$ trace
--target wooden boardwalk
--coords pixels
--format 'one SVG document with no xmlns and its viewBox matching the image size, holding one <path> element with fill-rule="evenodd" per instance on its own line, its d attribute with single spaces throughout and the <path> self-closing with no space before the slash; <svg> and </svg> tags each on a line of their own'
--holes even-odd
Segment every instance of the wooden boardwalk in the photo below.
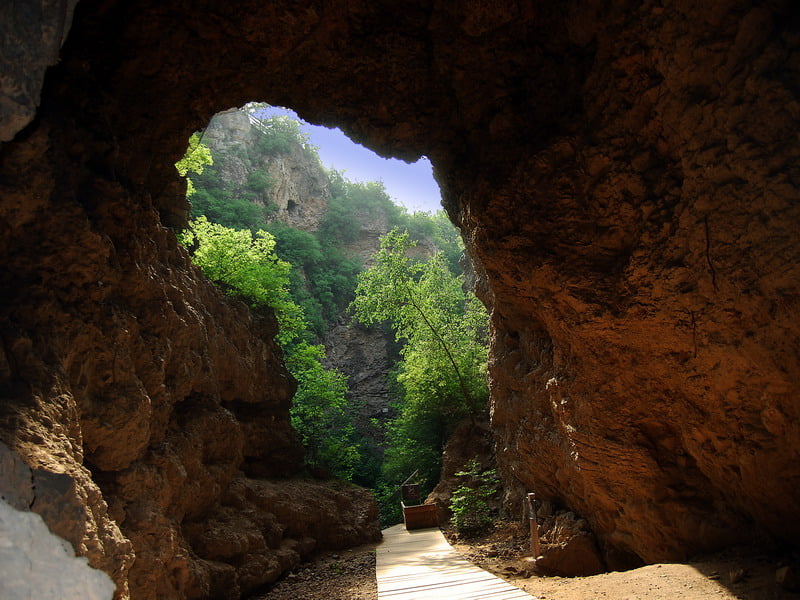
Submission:
<svg viewBox="0 0 800 600">
<path fill-rule="evenodd" d="M 383 530 L 384 540 L 377 548 L 377 565 L 376 569 L 379 600 L 531 600 L 532 596 L 487 572 L 466 560 L 449 545 L 439 529 L 407 531 L 402 524 Z"/>
</svg>

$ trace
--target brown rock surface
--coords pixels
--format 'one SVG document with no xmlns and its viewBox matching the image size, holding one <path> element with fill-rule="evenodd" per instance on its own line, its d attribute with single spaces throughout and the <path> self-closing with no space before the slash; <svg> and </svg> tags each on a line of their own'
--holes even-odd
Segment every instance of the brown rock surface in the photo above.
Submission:
<svg viewBox="0 0 800 600">
<path fill-rule="evenodd" d="M 527 3 L 259 2 L 220 3 L 80 1 L 61 61 L 48 75 L 37 120 L 0 153 L 0 287 L 2 293 L 2 438 L 33 467 L 70 476 L 96 524 L 94 561 L 108 560 L 121 582 L 131 556 L 112 521 L 138 546 L 209 508 L 211 492 L 199 482 L 233 481 L 237 452 L 255 469 L 288 470 L 293 446 L 284 413 L 289 394 L 269 347 L 248 332 L 262 326 L 203 282 L 162 224 L 180 224 L 187 209 L 172 166 L 190 133 L 218 111 L 256 99 L 291 106 L 312 122 L 336 124 L 381 152 L 407 159 L 430 155 L 450 213 L 462 226 L 486 301 L 493 306 L 492 399 L 500 467 L 508 487 L 560 501 L 588 521 L 604 551 L 631 552 L 648 561 L 675 558 L 761 533 L 795 543 L 800 533 L 800 450 L 798 305 L 800 273 L 798 170 L 800 24 L 792 2 L 711 1 Z M 130 571 L 137 590 L 153 590 L 158 576 L 178 590 L 196 565 L 180 537 L 153 542 L 142 564 L 160 564 L 158 574 Z M 249 427 L 257 449 L 235 437 L 213 444 L 200 423 L 219 435 Z M 201 440 L 210 447 L 184 459 L 175 452 Z M 273 422 L 276 435 L 260 435 Z"/>
<path fill-rule="evenodd" d="M 542 573 L 569 577 L 594 575 L 604 572 L 606 568 L 598 553 L 595 541 L 591 533 L 586 530 L 586 522 L 582 519 L 576 519 L 574 514 L 568 512 L 556 515 L 547 521 L 546 526 L 541 529 L 541 556 L 536 559 L 535 566 L 536 570 Z"/>
</svg>

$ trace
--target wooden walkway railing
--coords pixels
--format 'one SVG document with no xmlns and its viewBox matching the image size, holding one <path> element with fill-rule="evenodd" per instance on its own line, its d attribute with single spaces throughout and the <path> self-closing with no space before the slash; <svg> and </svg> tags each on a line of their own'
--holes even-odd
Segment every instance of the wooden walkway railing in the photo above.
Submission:
<svg viewBox="0 0 800 600">
<path fill-rule="evenodd" d="M 403 525 L 397 525 L 383 531 L 384 541 L 377 549 L 377 570 L 378 600 L 531 600 L 532 596 L 467 561 L 452 548 L 438 529 L 407 531 Z"/>
</svg>

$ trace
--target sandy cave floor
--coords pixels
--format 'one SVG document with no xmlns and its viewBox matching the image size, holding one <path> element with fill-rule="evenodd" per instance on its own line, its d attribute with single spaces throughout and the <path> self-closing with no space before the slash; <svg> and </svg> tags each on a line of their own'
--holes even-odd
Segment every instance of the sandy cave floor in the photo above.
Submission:
<svg viewBox="0 0 800 600">
<path fill-rule="evenodd" d="M 524 528 L 516 523 L 501 523 L 490 534 L 481 538 L 455 541 L 448 535 L 456 550 L 475 563 L 542 600 L 640 600 L 800 600 L 800 593 L 790 593 L 781 589 L 775 582 L 775 570 L 783 564 L 781 558 L 745 548 L 736 548 L 683 564 L 655 564 L 624 572 L 613 572 L 587 577 L 545 577 L 530 573 L 530 562 L 525 560 L 527 539 Z M 304 564 L 264 593 L 254 596 L 250 600 L 377 600 L 377 586 L 375 580 L 375 543 L 352 549 L 323 554 Z"/>
</svg>

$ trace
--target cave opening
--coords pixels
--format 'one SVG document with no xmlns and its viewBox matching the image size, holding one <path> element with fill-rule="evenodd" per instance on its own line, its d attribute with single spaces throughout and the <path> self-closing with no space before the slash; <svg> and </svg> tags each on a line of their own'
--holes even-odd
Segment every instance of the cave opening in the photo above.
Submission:
<svg viewBox="0 0 800 600">
<path fill-rule="evenodd" d="M 414 476 L 428 495 L 439 481 L 442 451 L 449 436 L 456 430 L 469 431 L 458 422 L 473 413 L 483 421 L 486 417 L 486 353 L 488 321 L 465 282 L 463 241 L 442 210 L 430 165 L 381 158 L 335 130 L 312 126 L 300 120 L 294 112 L 260 103 L 249 103 L 217 114 L 199 134 L 193 134 L 184 162 L 197 165 L 186 174 L 191 205 L 189 246 L 197 265 L 226 290 L 247 300 L 253 285 L 219 274 L 233 269 L 204 259 L 211 251 L 210 226 L 199 218 L 232 232 L 265 230 L 274 242 L 274 256 L 291 267 L 276 297 L 265 302 L 277 312 L 280 329 L 278 336 L 290 371 L 299 384 L 291 411 L 292 423 L 304 442 L 308 469 L 318 474 L 327 472 L 376 491 L 385 526 L 400 520 L 397 485 Z M 401 253 L 408 273 L 406 286 L 416 294 L 415 311 L 374 314 L 355 311 L 357 292 L 380 265 L 382 278 L 391 276 L 380 257 L 395 229 L 407 236 Z M 438 341 L 432 345 L 419 334 L 424 324 Z M 288 305 L 299 309 L 300 319 L 287 319 Z M 459 338 L 451 332 L 473 328 L 471 338 Z M 407 415 L 415 410 L 425 415 L 412 424 Z M 218 247 L 214 246 L 215 261 L 226 261 Z M 431 392 L 431 380 L 438 379 L 439 392 Z M 388 280 L 371 284 L 388 291 Z M 481 325 L 464 325 L 483 314 Z M 474 358 L 451 359 L 457 351 Z M 280 278 L 268 269 L 260 276 Z M 477 370 L 465 364 L 477 360 Z M 490 464 L 485 447 L 483 463 Z"/>
</svg>

